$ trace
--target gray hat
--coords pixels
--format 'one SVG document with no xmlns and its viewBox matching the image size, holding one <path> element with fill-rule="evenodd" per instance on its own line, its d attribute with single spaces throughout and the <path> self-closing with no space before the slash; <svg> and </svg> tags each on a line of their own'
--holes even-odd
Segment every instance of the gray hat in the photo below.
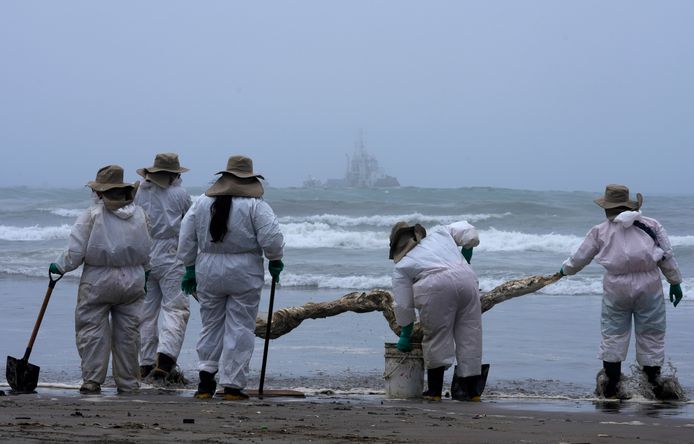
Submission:
<svg viewBox="0 0 694 444">
<path fill-rule="evenodd" d="M 253 172 L 253 162 L 249 157 L 237 155 L 229 158 L 227 164 L 227 169 L 216 173 L 222 175 L 204 194 L 211 197 L 215 196 L 226 195 L 246 197 L 260 197 L 265 193 L 260 179 L 265 179 L 262 175 Z"/>
<path fill-rule="evenodd" d="M 620 207 L 626 207 L 632 210 L 638 210 L 642 206 L 643 200 L 643 196 L 639 193 L 637 193 L 637 200 L 633 201 L 629 199 L 629 190 L 627 186 L 616 184 L 610 184 L 606 186 L 604 196 L 594 200 L 596 204 L 605 209 L 610 209 Z"/>
<path fill-rule="evenodd" d="M 400 221 L 395 224 L 391 230 L 390 241 L 389 259 L 393 259 L 395 263 L 399 262 L 402 258 L 420 242 L 426 235 L 426 229 L 418 223 L 411 227 L 406 221 Z"/>
<path fill-rule="evenodd" d="M 189 168 L 181 167 L 179 161 L 178 154 L 174 153 L 160 153 L 155 156 L 155 158 L 153 166 L 145 168 L 138 169 L 137 172 L 140 176 L 145 177 L 147 173 L 167 172 L 174 173 L 181 173 L 189 171 Z"/>
<path fill-rule="evenodd" d="M 132 183 L 123 183 L 124 172 L 123 168 L 117 165 L 108 165 L 98 170 L 95 180 L 87 183 L 87 185 L 95 191 L 102 192 L 115 188 L 136 188 L 139 184 L 138 182 Z"/>
</svg>

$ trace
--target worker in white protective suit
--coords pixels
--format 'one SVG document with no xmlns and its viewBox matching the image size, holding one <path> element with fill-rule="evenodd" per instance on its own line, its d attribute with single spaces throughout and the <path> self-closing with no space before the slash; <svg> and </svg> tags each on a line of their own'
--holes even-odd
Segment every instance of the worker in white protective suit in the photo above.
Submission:
<svg viewBox="0 0 694 444">
<path fill-rule="evenodd" d="M 190 195 L 181 185 L 180 174 L 189 170 L 181 166 L 177 153 L 159 153 L 155 157 L 153 166 L 136 170 L 138 174 L 144 178 L 144 182 L 139 186 L 134 203 L 145 210 L 151 223 L 151 232 L 153 244 L 151 252 L 151 271 L 148 276 L 147 293 L 144 300 L 140 330 L 141 347 L 140 352 L 140 375 L 142 379 L 149 375 L 155 380 L 167 380 L 174 381 L 182 379 L 174 371 L 182 346 L 190 313 L 188 297 L 182 292 L 180 285 L 185 266 L 177 259 L 177 251 L 179 232 L 182 219 L 191 205 Z"/>
<path fill-rule="evenodd" d="M 670 285 L 670 299 L 676 307 L 682 297 L 681 283 L 682 278 L 665 229 L 657 220 L 643 216 L 639 210 L 643 200 L 641 194 L 637 194 L 637 201 L 630 200 L 628 187 L 621 185 L 607 185 L 604 196 L 594 201 L 605 210 L 607 220 L 592 228 L 576 251 L 564 262 L 560 272 L 564 275 L 576 274 L 594 259 L 606 269 L 603 281 L 603 296 L 601 325 L 602 339 L 599 353 L 607 380 L 605 386 L 597 389 L 606 398 L 621 398 L 626 397 L 619 384 L 621 376 L 621 363 L 627 356 L 633 318 L 636 341 L 636 358 L 653 387 L 654 395 L 661 396 L 658 376 L 664 360 L 664 344 L 666 329 L 666 312 L 660 273 L 664 275 Z"/>
<path fill-rule="evenodd" d="M 200 379 L 195 398 L 212 398 L 216 389 L 215 374 L 220 371 L 219 381 L 224 388 L 225 400 L 241 400 L 249 398 L 243 390 L 246 386 L 249 366 L 255 343 L 255 324 L 264 280 L 263 255 L 269 260 L 268 270 L 277 282 L 284 265 L 282 261 L 284 242 L 278 221 L 272 209 L 263 199 L 262 176 L 253 172 L 253 160 L 244 156 L 233 156 L 228 159 L 227 169 L 218 173 L 222 176 L 201 196 L 195 201 L 183 220 L 179 239 L 178 256 L 187 268 L 182 283 L 183 290 L 189 294 L 196 290 L 200 306 L 202 329 L 197 345 L 199 375 Z"/>
<path fill-rule="evenodd" d="M 87 184 L 95 192 L 95 202 L 77 220 L 71 231 L 67 248 L 49 268 L 50 272 L 62 274 L 71 271 L 84 264 L 79 286 L 75 315 L 76 342 L 81 361 L 83 383 L 79 391 L 84 394 L 99 393 L 106 377 L 110 353 L 113 357 L 112 372 L 119 393 L 129 393 L 139 388 L 138 367 L 139 327 L 146 282 L 145 274 L 149 267 L 149 256 L 151 244 L 147 218 L 143 209 L 132 203 L 137 184 L 123 183 L 123 169 L 115 164 L 99 169 L 95 180 Z"/>
<path fill-rule="evenodd" d="M 437 227 L 427 233 L 421 225 L 410 226 L 407 222 L 398 222 L 391 230 L 389 256 L 395 263 L 392 279 L 395 317 L 401 329 L 400 338 L 396 346 L 400 351 L 407 352 L 411 350 L 411 338 L 416 318 L 415 307 L 419 312 L 419 322 L 423 332 L 422 347 L 428 382 L 423 397 L 430 400 L 440 400 L 443 386 L 443 380 L 445 369 L 457 362 L 451 392 L 454 399 L 465 401 L 479 401 L 486 377 L 483 373 L 481 362 L 482 352 L 482 332 L 480 299 L 477 276 L 469 265 L 473 248 L 479 244 L 478 234 L 473 226 L 463 220 L 450 225 Z"/>
</svg>

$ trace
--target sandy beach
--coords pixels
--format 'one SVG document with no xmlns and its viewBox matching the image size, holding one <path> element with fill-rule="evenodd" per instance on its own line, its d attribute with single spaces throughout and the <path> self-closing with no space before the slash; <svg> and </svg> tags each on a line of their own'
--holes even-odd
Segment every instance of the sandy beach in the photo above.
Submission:
<svg viewBox="0 0 694 444">
<path fill-rule="evenodd" d="M 594 404 L 591 412 L 585 403 L 563 411 L 534 409 L 538 403 L 508 403 L 492 400 L 479 403 L 462 403 L 450 400 L 438 402 L 388 400 L 381 395 L 362 396 L 312 395 L 305 398 L 279 397 L 252 398 L 246 402 L 227 402 L 220 399 L 205 401 L 192 399 L 189 393 L 176 394 L 147 391 L 131 396 L 102 395 L 98 396 L 81 396 L 70 390 L 40 389 L 38 394 L 0 396 L 0 441 L 17 443 L 30 442 L 145 442 L 149 443 L 192 442 L 322 442 L 328 443 L 361 442 L 411 443 L 423 442 L 518 443 L 680 443 L 694 443 L 694 418 L 673 417 L 653 406 L 646 408 L 620 408 L 620 403 Z"/>
</svg>

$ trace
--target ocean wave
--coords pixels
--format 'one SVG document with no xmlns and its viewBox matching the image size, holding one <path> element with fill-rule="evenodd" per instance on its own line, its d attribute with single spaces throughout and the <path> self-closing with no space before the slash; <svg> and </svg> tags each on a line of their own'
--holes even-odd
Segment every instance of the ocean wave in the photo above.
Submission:
<svg viewBox="0 0 694 444">
<path fill-rule="evenodd" d="M 362 290 L 376 288 L 389 288 L 391 285 L 391 275 L 373 276 L 356 275 L 348 276 L 336 276 L 317 274 L 304 274 L 300 275 L 288 273 L 281 276 L 281 285 L 287 287 L 320 288 L 358 290 Z M 270 275 L 266 276 L 266 283 L 270 284 Z"/>
<path fill-rule="evenodd" d="M 484 220 L 493 219 L 499 219 L 510 216 L 510 212 L 495 214 L 474 214 L 452 215 L 424 215 L 420 213 L 416 213 L 393 215 L 355 216 L 349 216 L 334 214 L 328 214 L 301 216 L 287 216 L 278 218 L 281 224 L 299 224 L 303 223 L 318 224 L 326 224 L 330 226 L 341 227 L 369 226 L 384 227 L 392 227 L 396 222 L 404 220 L 410 223 L 421 223 L 431 225 L 441 225 L 448 224 L 463 220 L 473 223 Z"/>
<path fill-rule="evenodd" d="M 374 250 L 387 248 L 389 231 L 354 231 L 336 227 L 324 222 L 305 222 L 303 223 L 286 223 L 281 226 L 287 246 L 291 248 L 329 248 L 352 249 L 365 249 Z M 496 230 L 492 229 L 479 232 L 481 242 L 477 251 L 499 252 L 518 251 L 528 251 L 547 252 L 567 254 L 576 249 L 584 237 L 558 234 L 530 234 L 521 232 Z"/>
<path fill-rule="evenodd" d="M 567 254 L 576 249 L 580 244 L 584 238 L 583 236 L 567 235 L 550 233 L 548 234 L 532 234 L 515 231 L 502 231 L 491 228 L 488 230 L 480 231 L 480 245 L 476 248 L 480 251 L 500 252 L 517 251 L 529 251 L 562 253 Z"/>
<path fill-rule="evenodd" d="M 45 209 L 52 214 L 63 217 L 70 218 L 75 218 L 79 216 L 85 212 L 85 209 L 75 209 L 57 208 L 52 209 Z"/>
<path fill-rule="evenodd" d="M 286 223 L 280 226 L 284 236 L 287 247 L 294 248 L 328 248 L 351 249 L 386 249 L 388 246 L 388 233 L 384 231 L 382 232 L 370 231 L 350 231 L 333 227 L 326 223 L 315 222 L 317 223 Z"/>
<path fill-rule="evenodd" d="M 501 218 L 511 213 L 450 216 L 423 216 L 417 212 L 409 215 L 351 217 L 327 214 L 301 217 L 288 217 L 280 218 L 281 223 L 280 227 L 284 235 L 287 247 L 299 249 L 323 249 L 382 250 L 387 249 L 390 227 L 395 221 L 408 218 L 413 222 L 434 223 L 447 223 L 465 218 L 471 221 L 473 217 L 486 218 Z M 579 246 L 584 237 L 575 235 L 550 233 L 538 234 L 499 230 L 492 227 L 486 230 L 479 230 L 481 244 L 475 249 L 479 251 L 494 252 L 516 252 L 527 251 L 569 254 Z M 72 225 L 62 224 L 49 226 L 18 226 L 0 225 L 0 240 L 13 241 L 42 241 L 68 238 Z M 685 248 L 694 247 L 694 234 L 683 236 L 670 236 L 671 244 L 677 248 Z M 85 210 L 56 208 L 49 210 L 54 214 L 66 217 L 75 217 Z M 356 227 L 383 227 L 383 229 L 360 230 Z"/>
<path fill-rule="evenodd" d="M 376 288 L 391 289 L 392 283 L 390 274 L 377 276 L 354 275 L 350 276 L 335 276 L 319 274 L 289 274 L 282 274 L 281 285 L 285 287 L 340 289 L 366 291 Z M 601 277 L 591 278 L 572 277 L 563 279 L 538 291 L 537 294 L 556 295 L 602 295 L 602 282 Z M 479 280 L 480 292 L 485 293 L 502 284 L 518 277 L 496 278 L 486 278 L 482 276 Z M 266 284 L 270 284 L 270 276 L 266 275 Z M 694 284 L 694 278 L 691 283 Z"/>
<path fill-rule="evenodd" d="M 591 295 L 602 294 L 602 282 L 601 277 L 596 278 L 584 277 L 573 277 L 571 278 L 565 278 L 553 284 L 546 286 L 535 293 L 539 294 L 554 295 Z M 479 280 L 479 286 L 482 293 L 488 292 L 497 286 L 511 280 L 524 277 L 525 276 L 519 276 L 499 278 L 486 278 L 482 275 Z"/>
<path fill-rule="evenodd" d="M 689 247 L 694 246 L 694 235 L 676 236 L 670 235 L 669 238 L 673 247 Z"/>
<path fill-rule="evenodd" d="M 0 240 L 15 241 L 36 241 L 60 239 L 64 239 L 68 237 L 71 229 L 71 225 L 65 224 L 58 226 L 51 226 L 41 227 L 37 225 L 23 227 L 0 225 Z"/>
<path fill-rule="evenodd" d="M 361 275 L 337 276 L 326 274 L 303 274 L 283 273 L 281 277 L 281 286 L 289 288 L 334 289 L 342 289 L 348 291 L 369 291 L 373 289 L 382 289 L 391 290 L 392 283 L 390 274 L 373 276 Z M 535 294 L 557 296 L 580 296 L 603 295 L 602 276 L 596 276 L 584 277 L 580 275 L 566 277 L 555 283 L 541 289 Z M 17 264 L 0 260 L 0 274 L 13 276 L 36 277 L 45 278 L 47 271 L 47 265 L 49 261 L 39 264 Z M 485 293 L 506 282 L 524 276 L 515 276 L 488 278 L 481 275 L 479 279 L 479 286 L 481 293 Z M 694 278 L 686 278 L 682 284 L 686 300 L 690 299 L 688 290 L 694 288 Z M 79 268 L 65 275 L 68 280 L 78 280 L 81 275 L 82 267 Z M 663 292 L 667 300 L 669 285 L 663 278 Z M 269 286 L 271 282 L 269 273 L 265 278 L 265 283 Z"/>
</svg>

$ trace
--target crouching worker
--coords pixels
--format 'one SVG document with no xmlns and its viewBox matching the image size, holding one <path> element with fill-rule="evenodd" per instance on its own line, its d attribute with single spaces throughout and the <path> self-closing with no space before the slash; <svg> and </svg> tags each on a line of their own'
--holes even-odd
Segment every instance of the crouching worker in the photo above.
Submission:
<svg viewBox="0 0 694 444">
<path fill-rule="evenodd" d="M 598 395 L 613 399 L 629 397 L 619 386 L 621 375 L 621 362 L 626 359 L 631 332 L 632 318 L 636 337 L 636 358 L 652 385 L 655 396 L 661 399 L 663 395 L 659 380 L 660 370 L 663 363 L 666 327 L 666 313 L 660 271 L 670 284 L 670 299 L 676 307 L 682 297 L 681 283 L 682 278 L 665 230 L 659 222 L 641 214 L 642 196 L 637 194 L 637 201 L 630 200 L 628 187 L 621 185 L 608 185 L 602 198 L 595 199 L 596 203 L 605 210 L 606 220 L 592 228 L 576 251 L 564 262 L 560 272 L 564 275 L 575 275 L 595 258 L 606 270 L 603 280 L 603 295 L 601 324 L 602 340 L 599 353 L 607 380 L 604 387 L 598 387 Z"/>
<path fill-rule="evenodd" d="M 190 313 L 188 297 L 181 291 L 180 284 L 185 269 L 176 256 L 181 221 L 191 204 L 190 194 L 181 186 L 180 174 L 189 170 L 180 166 L 178 155 L 174 153 L 161 153 L 156 155 L 153 167 L 138 169 L 137 173 L 145 179 L 137 191 L 134 204 L 141 206 L 146 212 L 152 225 L 151 231 L 153 243 L 151 254 L 151 269 L 147 285 L 147 293 L 144 300 L 141 327 L 140 374 L 143 379 L 149 375 L 155 380 L 162 381 L 181 382 L 183 376 L 174 371 L 182 346 Z"/>
<path fill-rule="evenodd" d="M 407 222 L 398 222 L 391 230 L 389 258 L 395 262 L 392 280 L 396 321 L 402 328 L 397 348 L 405 353 L 411 350 L 410 341 L 416 316 L 415 307 L 419 312 L 419 321 L 423 331 L 422 347 L 427 376 L 428 386 L 422 397 L 429 400 L 441 400 L 444 371 L 457 361 L 451 392 L 452 398 L 463 401 L 479 401 L 486 377 L 481 365 L 482 347 L 481 311 L 477 277 L 468 263 L 472 255 L 472 248 L 480 244 L 475 228 L 464 220 L 450 225 L 437 227 L 428 233 L 421 225 L 410 226 Z M 458 249 L 459 245 L 463 247 L 463 256 Z"/>
<path fill-rule="evenodd" d="M 94 193 L 94 203 L 77 220 L 71 231 L 67 248 L 49 268 L 50 272 L 62 274 L 71 271 L 84 264 L 79 286 L 75 315 L 76 342 L 81 360 L 83 383 L 79 391 L 84 394 L 98 394 L 106 377 L 110 353 L 113 357 L 112 372 L 119 393 L 129 393 L 139 388 L 138 367 L 139 327 L 145 288 L 145 272 L 148 267 L 151 243 L 147 219 L 144 210 L 132 203 L 137 183 L 129 184 L 123 182 L 123 169 L 115 164 L 99 169 L 95 181 L 87 183 Z"/>
<path fill-rule="evenodd" d="M 181 288 L 188 293 L 197 292 L 200 309 L 202 328 L 197 345 L 199 375 L 200 379 L 195 397 L 201 399 L 214 397 L 216 387 L 215 374 L 220 371 L 219 381 L 224 388 L 224 399 L 229 400 L 244 400 L 249 396 L 244 392 L 255 342 L 255 324 L 264 280 L 263 255 L 269 260 L 269 272 L 277 282 L 283 267 L 282 261 L 284 242 L 278 221 L 272 209 L 262 198 L 264 192 L 260 175 L 253 172 L 252 159 L 242 156 L 233 156 L 228 159 L 227 169 L 220 172 L 221 176 L 207 191 L 194 202 L 182 222 L 177 255 L 186 266 Z"/>
</svg>

